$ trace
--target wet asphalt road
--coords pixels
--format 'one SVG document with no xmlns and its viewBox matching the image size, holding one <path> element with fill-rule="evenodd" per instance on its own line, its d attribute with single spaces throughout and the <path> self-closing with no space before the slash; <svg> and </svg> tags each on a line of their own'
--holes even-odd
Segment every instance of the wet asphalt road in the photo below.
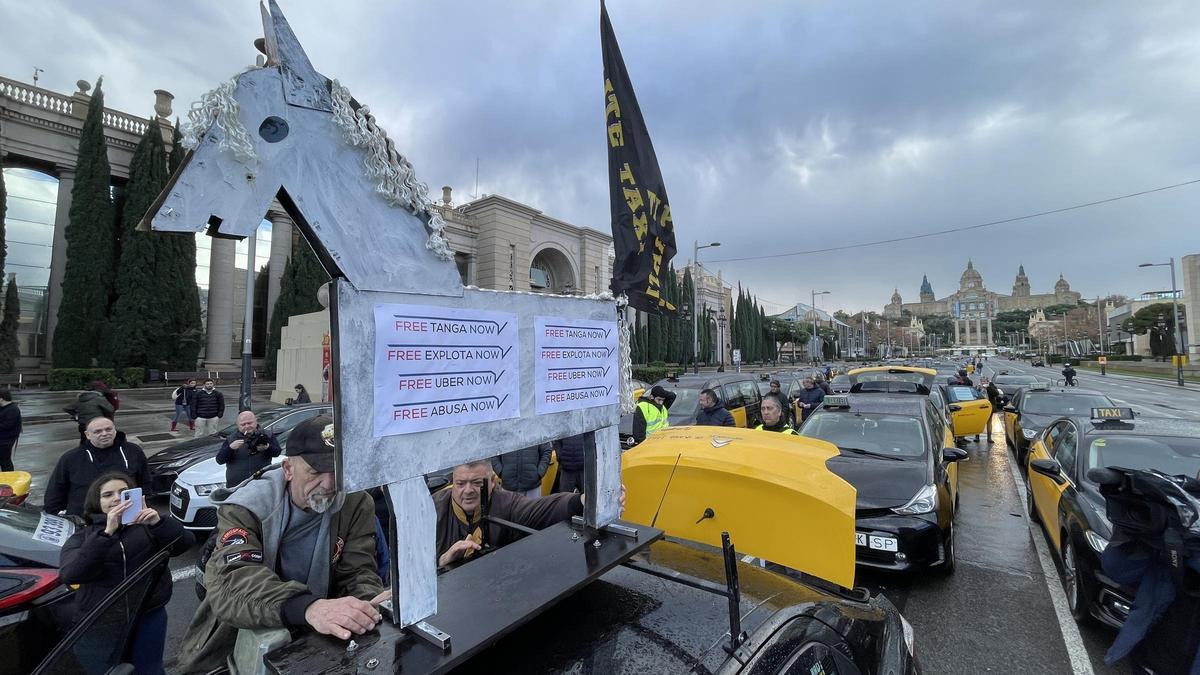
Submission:
<svg viewBox="0 0 1200 675">
<path fill-rule="evenodd" d="M 966 444 L 970 459 L 959 465 L 961 500 L 956 522 L 957 570 L 946 579 L 935 575 L 899 576 L 860 571 L 858 583 L 889 598 L 914 626 L 917 652 L 924 672 L 937 674 L 996 673 L 1130 673 L 1125 663 L 1113 668 L 1103 664 L 1103 655 L 1116 632 L 1106 627 L 1076 627 L 1068 613 L 1056 611 L 1051 588 L 1056 586 L 1061 598 L 1061 573 L 1051 555 L 1039 561 L 1038 545 L 1049 551 L 1048 541 L 1037 526 L 1031 528 L 1024 507 L 1024 498 L 997 417 L 991 446 L 983 440 Z M 1200 419 L 1200 386 L 1180 391 L 1176 386 L 1141 379 L 1085 374 L 1080 377 L 1082 387 L 1098 389 L 1145 415 Z M 74 426 L 62 422 L 28 426 L 23 443 L 24 467 L 34 472 L 35 490 L 48 474 L 57 456 L 69 446 Z M 171 561 L 177 582 L 168 613 L 168 667 L 198 603 L 191 574 L 200 545 Z M 121 426 L 133 435 L 162 433 L 171 414 L 147 412 L 126 417 Z M 984 370 L 989 375 L 998 369 L 1056 377 L 1057 371 L 1014 362 L 994 360 Z M 35 440 L 40 441 L 37 461 L 27 453 Z M 174 441 L 150 442 L 148 450 L 157 451 Z M 150 502 L 165 514 L 165 499 Z M 271 407 L 267 401 L 256 401 L 256 409 Z"/>
</svg>

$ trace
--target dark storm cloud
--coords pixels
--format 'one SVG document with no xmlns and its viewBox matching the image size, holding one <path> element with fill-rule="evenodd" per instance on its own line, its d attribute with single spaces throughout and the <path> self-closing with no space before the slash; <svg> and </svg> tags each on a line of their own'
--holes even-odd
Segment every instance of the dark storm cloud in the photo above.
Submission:
<svg viewBox="0 0 1200 675">
<path fill-rule="evenodd" d="M 708 260 L 834 246 L 999 219 L 1200 177 L 1193 121 L 1200 110 L 1200 11 L 1188 3 L 736 3 L 611 1 L 609 9 L 671 192 L 682 265 L 693 239 L 724 241 L 722 248 L 704 252 Z M 503 3 L 451 1 L 419 3 L 284 2 L 284 9 L 318 69 L 340 80 L 369 105 L 430 186 L 452 185 L 459 203 L 475 191 L 476 157 L 480 167 L 479 192 L 505 194 L 564 220 L 605 230 L 608 225 L 597 3 L 554 0 Z M 989 287 L 1007 293 L 1019 263 L 1024 263 L 1036 293 L 1050 291 L 1060 271 L 1083 294 L 1136 293 L 1168 283 L 1135 263 L 1190 252 L 1198 240 L 1188 237 L 1200 187 L 975 232 L 841 253 L 714 265 L 771 301 L 786 304 L 807 298 L 809 289 L 832 290 L 832 306 L 879 308 L 897 285 L 906 299 L 915 299 L 921 275 L 927 273 L 939 297 L 954 290 L 967 258 L 972 257 Z M 33 65 L 47 69 L 42 83 L 69 92 L 75 79 L 104 73 L 110 106 L 146 115 L 156 87 L 174 91 L 178 113 L 203 92 L 254 60 L 250 42 L 259 35 L 257 3 L 22 3 L 0 0 L 2 23 L 21 26 L 0 47 L 3 74 L 27 81 Z"/>
</svg>

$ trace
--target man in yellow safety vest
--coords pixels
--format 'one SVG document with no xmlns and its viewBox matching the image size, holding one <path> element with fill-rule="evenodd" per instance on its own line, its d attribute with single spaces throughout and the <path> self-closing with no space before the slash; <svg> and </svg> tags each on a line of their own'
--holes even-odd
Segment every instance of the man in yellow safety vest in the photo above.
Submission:
<svg viewBox="0 0 1200 675">
<path fill-rule="evenodd" d="M 635 443 L 641 443 L 649 434 L 669 426 L 668 417 L 668 410 L 676 399 L 676 393 L 668 390 L 661 386 L 656 385 L 638 401 L 633 420 L 633 435 Z"/>
<path fill-rule="evenodd" d="M 756 430 L 762 430 L 790 435 L 798 435 L 796 431 L 789 425 L 784 417 L 782 407 L 779 402 L 775 397 L 763 397 L 761 405 L 761 414 L 763 419 L 763 423 L 756 426 Z"/>
</svg>

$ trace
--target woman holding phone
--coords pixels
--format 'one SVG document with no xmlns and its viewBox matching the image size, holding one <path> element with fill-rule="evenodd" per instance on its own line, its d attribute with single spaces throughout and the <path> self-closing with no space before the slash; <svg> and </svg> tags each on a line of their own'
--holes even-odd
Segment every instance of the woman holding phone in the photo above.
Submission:
<svg viewBox="0 0 1200 675">
<path fill-rule="evenodd" d="M 61 555 L 60 578 L 64 584 L 81 584 L 76 596 L 76 616 L 81 618 L 97 605 L 128 576 L 161 550 L 167 548 L 172 556 L 184 553 L 194 544 L 194 536 L 173 518 L 160 516 L 154 509 L 145 507 L 131 478 L 120 472 L 106 472 L 93 481 L 86 494 L 83 514 L 86 524 L 64 544 Z M 137 673 L 162 674 L 167 618 L 165 606 L 171 598 L 172 578 L 167 570 L 147 592 L 143 612 L 133 630 L 133 638 L 128 659 L 135 667 Z"/>
</svg>

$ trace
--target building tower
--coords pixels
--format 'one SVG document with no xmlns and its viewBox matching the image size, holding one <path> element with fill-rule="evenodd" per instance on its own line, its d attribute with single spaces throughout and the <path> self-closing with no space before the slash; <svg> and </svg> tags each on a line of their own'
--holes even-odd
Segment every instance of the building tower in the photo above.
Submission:
<svg viewBox="0 0 1200 675">
<path fill-rule="evenodd" d="M 1060 276 L 1054 287 L 1054 291 L 1058 304 L 1074 304 L 1077 300 L 1072 298 L 1072 294 L 1069 284 L 1060 272 Z"/>
<path fill-rule="evenodd" d="M 981 274 L 973 267 L 973 262 L 969 259 L 967 267 L 960 278 L 960 291 L 975 290 L 982 290 L 983 286 Z"/>
<path fill-rule="evenodd" d="M 923 280 L 920 289 L 920 302 L 925 303 L 932 303 L 936 301 L 931 285 L 927 278 L 927 275 L 923 275 Z"/>
<path fill-rule="evenodd" d="M 1028 298 L 1031 294 L 1031 289 L 1029 281 L 1022 264 L 1020 266 L 1013 285 L 1013 290 L 1012 294 L 1014 298 Z"/>
</svg>

